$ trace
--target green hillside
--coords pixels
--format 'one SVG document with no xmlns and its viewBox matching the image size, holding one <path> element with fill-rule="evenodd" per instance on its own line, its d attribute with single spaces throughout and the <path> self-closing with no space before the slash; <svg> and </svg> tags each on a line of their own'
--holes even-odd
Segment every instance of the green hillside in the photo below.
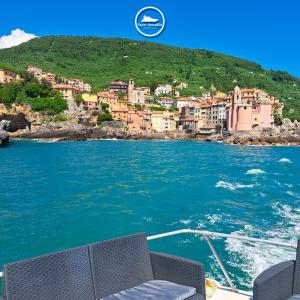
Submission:
<svg viewBox="0 0 300 300">
<path fill-rule="evenodd" d="M 121 39 L 114 39 L 90 37 L 78 37 L 50 36 L 48 37 L 37 38 L 13 48 L 0 50 L 0 66 L 15 68 L 19 70 L 25 69 L 27 65 L 36 65 L 53 72 L 61 76 L 81 78 L 92 85 L 95 91 L 105 87 L 108 82 L 113 79 L 124 79 L 133 78 L 138 85 L 152 85 L 170 82 L 175 79 L 189 83 L 189 88 L 183 91 L 182 95 L 199 95 L 205 90 L 209 90 L 213 84 L 218 90 L 226 92 L 232 89 L 236 85 L 243 87 L 259 87 L 280 98 L 285 104 L 285 115 L 293 119 L 300 119 L 300 79 L 294 77 L 286 72 L 265 70 L 258 64 L 245 60 L 205 50 L 197 50 L 173 47 L 154 43 Z"/>
</svg>

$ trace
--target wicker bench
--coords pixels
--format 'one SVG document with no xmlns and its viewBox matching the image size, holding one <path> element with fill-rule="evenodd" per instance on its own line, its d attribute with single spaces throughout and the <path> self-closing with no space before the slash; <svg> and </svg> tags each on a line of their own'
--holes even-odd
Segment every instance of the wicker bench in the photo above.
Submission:
<svg viewBox="0 0 300 300">
<path fill-rule="evenodd" d="M 205 278 L 203 266 L 196 262 L 165 254 L 149 252 L 146 237 L 143 233 L 133 235 L 67 250 L 5 265 L 3 272 L 3 299 L 8 300 L 55 300 L 87 300 L 114 299 L 114 295 L 119 299 L 130 299 L 131 293 L 140 293 L 137 299 L 176 299 L 205 300 Z M 153 297 L 147 295 L 153 291 Z"/>
<path fill-rule="evenodd" d="M 296 261 L 292 260 L 283 262 L 273 266 L 263 272 L 254 280 L 253 299 L 254 300 L 300 300 L 300 240 L 298 240 L 297 248 Z"/>
</svg>

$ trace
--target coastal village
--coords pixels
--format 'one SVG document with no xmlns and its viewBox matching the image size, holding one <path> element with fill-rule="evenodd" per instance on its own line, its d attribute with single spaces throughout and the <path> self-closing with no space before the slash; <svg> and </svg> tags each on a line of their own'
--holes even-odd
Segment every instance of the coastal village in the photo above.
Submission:
<svg viewBox="0 0 300 300">
<path fill-rule="evenodd" d="M 123 80 L 116 79 L 107 83 L 107 88 L 93 94 L 91 85 L 78 78 L 68 78 L 60 77 L 53 73 L 36 66 L 27 66 L 27 72 L 31 74 L 39 81 L 45 81 L 49 83 L 53 90 L 59 91 L 67 103 L 68 109 L 63 113 L 69 117 L 82 113 L 91 113 L 96 116 L 104 112 L 106 117 L 99 124 L 96 120 L 94 126 L 110 126 L 130 132 L 140 133 L 144 135 L 151 134 L 174 133 L 192 133 L 207 136 L 211 135 L 238 132 L 255 132 L 272 130 L 275 126 L 276 118 L 282 119 L 283 104 L 275 97 L 258 88 L 241 88 L 237 86 L 231 91 L 223 93 L 212 88 L 213 92 L 203 92 L 201 97 L 181 97 L 180 92 L 188 87 L 188 83 L 175 81 L 171 84 L 160 83 L 152 90 L 148 87 L 136 85 L 133 79 Z M 0 83 L 4 84 L 22 79 L 19 75 L 9 71 L 0 69 Z"/>
</svg>

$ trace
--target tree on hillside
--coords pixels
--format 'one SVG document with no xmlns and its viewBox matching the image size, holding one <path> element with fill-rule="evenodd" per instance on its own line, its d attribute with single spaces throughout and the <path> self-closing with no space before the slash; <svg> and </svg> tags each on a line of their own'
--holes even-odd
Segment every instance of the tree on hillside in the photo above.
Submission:
<svg viewBox="0 0 300 300">
<path fill-rule="evenodd" d="M 101 109 L 104 111 L 105 111 L 109 108 L 109 104 L 105 102 L 101 102 L 100 105 L 101 105 Z"/>
<path fill-rule="evenodd" d="M 101 123 L 107 121 L 112 121 L 113 119 L 112 120 L 112 115 L 110 113 L 104 112 L 102 112 L 98 115 L 97 120 L 97 124 L 99 125 L 103 124 Z"/>
</svg>

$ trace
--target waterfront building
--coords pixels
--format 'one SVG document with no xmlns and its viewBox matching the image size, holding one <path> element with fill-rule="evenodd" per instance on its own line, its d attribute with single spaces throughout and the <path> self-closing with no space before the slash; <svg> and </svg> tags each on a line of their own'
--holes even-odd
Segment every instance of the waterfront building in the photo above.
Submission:
<svg viewBox="0 0 300 300">
<path fill-rule="evenodd" d="M 128 113 L 129 109 L 127 108 L 112 108 L 111 112 L 113 120 L 122 121 L 126 122 L 127 124 L 128 118 Z"/>
<path fill-rule="evenodd" d="M 68 106 L 68 110 L 71 114 L 72 113 L 77 109 L 76 99 L 76 96 L 80 94 L 80 90 L 77 88 L 67 84 L 53 84 L 52 87 L 55 90 L 59 91 L 64 99 L 67 101 Z"/>
<path fill-rule="evenodd" d="M 21 79 L 20 75 L 8 70 L 2 69 L 0 69 L 0 83 L 7 83 L 15 81 L 21 80 Z"/>
<path fill-rule="evenodd" d="M 226 103 L 222 102 L 215 102 L 210 105 L 202 107 L 202 113 L 205 108 L 206 111 L 205 122 L 203 127 L 208 128 L 215 129 L 218 127 L 222 127 L 222 129 L 225 125 L 226 117 Z M 204 121 L 204 117 L 202 120 Z"/>
<path fill-rule="evenodd" d="M 260 130 L 272 127 L 274 121 L 272 114 L 272 102 L 269 95 L 263 91 L 258 89 L 241 89 L 238 87 L 236 87 L 233 92 L 228 93 L 231 97 L 231 103 L 228 104 L 226 109 L 227 119 L 227 129 L 230 131 L 241 131 Z"/>
<path fill-rule="evenodd" d="M 180 113 L 180 119 L 179 123 L 184 130 L 199 131 L 205 131 L 205 132 L 209 131 L 210 133 L 215 132 L 218 127 L 222 128 L 225 126 L 226 116 L 226 102 L 215 102 L 211 100 L 209 101 L 205 101 L 187 106 L 182 107 Z"/>
<path fill-rule="evenodd" d="M 129 110 L 128 113 L 128 117 L 127 122 L 128 130 L 131 131 L 141 131 L 142 129 L 142 121 L 143 117 L 142 113 L 137 111 L 138 110 Z"/>
<path fill-rule="evenodd" d="M 134 131 L 139 132 L 143 130 L 148 131 L 146 132 L 151 131 L 151 119 L 149 119 L 149 117 L 147 113 L 135 110 L 136 109 L 120 108 L 113 108 L 112 111 L 112 116 L 114 120 L 118 121 L 122 121 L 126 123 L 129 131 Z"/>
<path fill-rule="evenodd" d="M 154 111 L 152 112 L 151 113 L 151 121 L 152 129 L 154 132 L 161 133 L 165 132 L 174 131 L 176 130 L 176 113 L 164 111 Z"/>
<path fill-rule="evenodd" d="M 97 95 L 93 94 L 83 93 L 81 97 L 82 97 L 83 101 L 82 104 L 83 108 L 88 109 L 97 109 L 98 107 L 98 102 Z"/>
<path fill-rule="evenodd" d="M 148 133 L 152 132 L 151 114 L 151 113 L 152 112 L 144 112 L 140 113 L 142 114 L 141 127 L 142 130 Z"/>
</svg>

